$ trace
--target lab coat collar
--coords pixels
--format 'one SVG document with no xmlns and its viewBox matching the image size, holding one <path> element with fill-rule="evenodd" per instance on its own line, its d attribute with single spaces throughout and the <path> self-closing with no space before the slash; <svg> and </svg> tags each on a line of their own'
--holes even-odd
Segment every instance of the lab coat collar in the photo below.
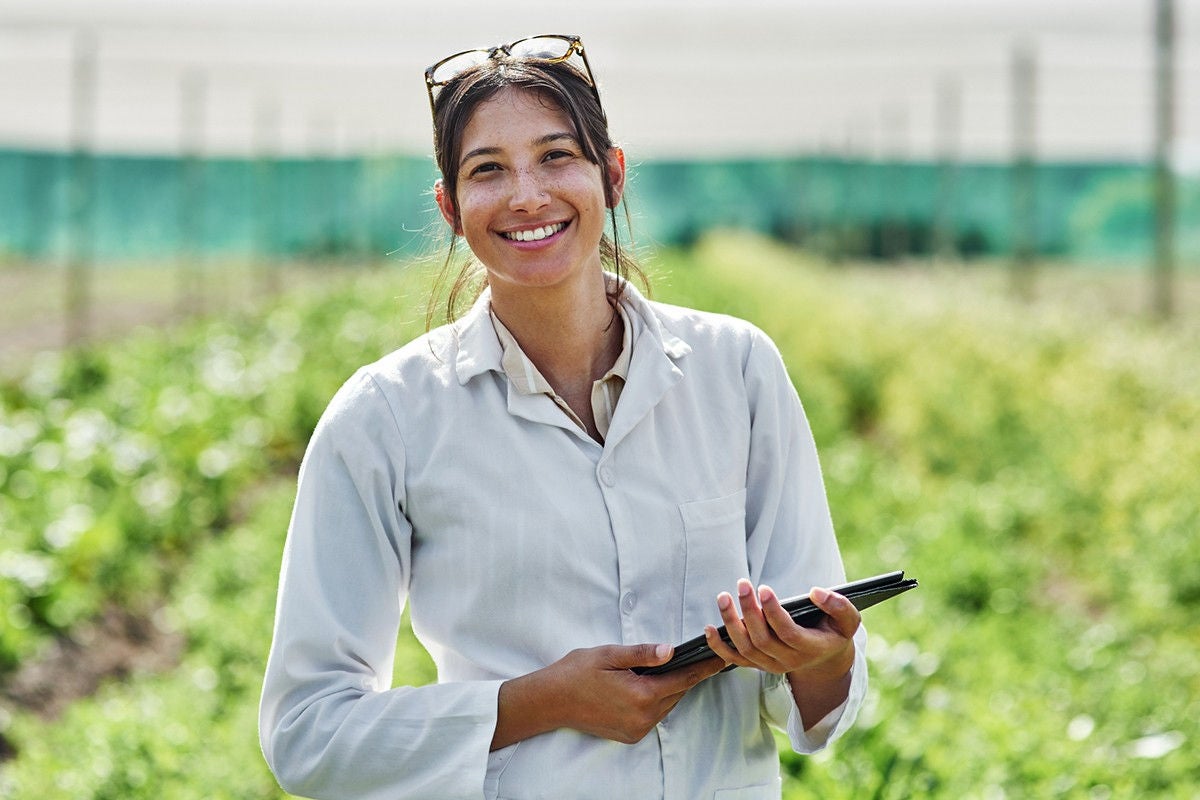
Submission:
<svg viewBox="0 0 1200 800">
<path fill-rule="evenodd" d="M 486 288 L 467 313 L 452 325 L 458 344 L 455 362 L 456 375 L 460 385 L 465 385 L 473 378 L 489 371 L 503 373 L 502 360 L 503 351 L 489 317 L 491 291 Z M 651 304 L 631 284 L 627 283 L 621 297 L 628 314 L 637 314 L 643 325 L 642 333 L 633 343 L 635 363 L 640 350 L 651 349 L 661 353 L 674 362 L 686 356 L 692 349 L 688 343 L 663 327 Z M 616 276 L 606 272 L 609 282 L 616 280 Z"/>
</svg>

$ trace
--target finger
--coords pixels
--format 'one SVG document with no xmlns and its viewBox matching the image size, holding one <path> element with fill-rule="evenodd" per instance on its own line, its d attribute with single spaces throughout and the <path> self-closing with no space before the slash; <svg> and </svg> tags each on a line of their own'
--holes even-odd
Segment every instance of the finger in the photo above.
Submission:
<svg viewBox="0 0 1200 800">
<path fill-rule="evenodd" d="M 635 645 L 611 645 L 603 648 L 603 656 L 606 667 L 613 669 L 626 669 L 637 666 L 657 666 L 669 660 L 673 652 L 672 645 L 662 644 L 644 643 Z"/>
<path fill-rule="evenodd" d="M 778 655 L 780 643 L 774 632 L 767 623 L 767 618 L 762 613 L 762 607 L 758 600 L 758 595 L 749 581 L 738 581 L 738 599 L 742 604 L 742 623 L 756 648 L 771 657 Z"/>
<path fill-rule="evenodd" d="M 763 611 L 764 619 L 777 637 L 784 643 L 793 648 L 800 645 L 804 629 L 795 622 L 779 600 L 776 594 L 769 586 L 764 585 L 759 588 L 759 598 Z"/>
<path fill-rule="evenodd" d="M 752 584 L 744 579 L 738 582 L 739 604 L 743 611 L 743 615 L 739 619 L 732 608 L 722 611 L 722 616 L 733 647 L 748 661 L 750 666 L 770 671 L 778 671 L 781 665 L 775 654 L 786 649 L 773 635 L 762 616 L 762 612 L 757 603 Z"/>
<path fill-rule="evenodd" d="M 737 588 L 742 620 L 750 639 L 754 646 L 761 649 L 770 645 L 773 635 L 762 614 L 762 610 L 752 584 L 747 580 L 743 579 L 738 582 Z"/>
<path fill-rule="evenodd" d="M 706 642 L 715 655 L 726 664 L 734 664 L 740 666 L 755 666 L 729 644 L 723 640 L 715 626 L 707 625 L 704 632 Z"/>
<path fill-rule="evenodd" d="M 723 592 L 718 595 L 717 600 L 718 609 L 733 648 L 740 652 L 745 652 L 751 650 L 753 646 L 742 622 L 737 612 L 733 597 L 727 592 Z"/>
<path fill-rule="evenodd" d="M 722 671 L 726 666 L 726 662 L 722 659 L 718 657 L 713 657 L 697 663 L 686 671 L 686 676 L 689 682 L 689 687 L 694 685 L 715 675 Z"/>
<path fill-rule="evenodd" d="M 844 637 L 849 638 L 855 634 L 861 622 L 861 617 L 860 613 L 850 600 L 839 594 L 820 587 L 814 587 L 810 592 L 810 598 L 814 604 L 828 615 L 831 623 L 831 627 Z"/>
<path fill-rule="evenodd" d="M 665 697 L 680 697 L 696 685 L 721 671 L 726 665 L 724 661 L 718 657 L 712 657 L 661 676 L 648 676 L 658 684 L 655 691 Z"/>
</svg>

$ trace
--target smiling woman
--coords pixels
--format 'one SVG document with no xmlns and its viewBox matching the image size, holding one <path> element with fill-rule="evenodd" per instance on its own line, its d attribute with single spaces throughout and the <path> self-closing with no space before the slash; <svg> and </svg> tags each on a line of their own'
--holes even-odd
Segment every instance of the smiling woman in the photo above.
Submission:
<svg viewBox="0 0 1200 800">
<path fill-rule="evenodd" d="M 463 156 L 448 167 L 456 173 L 454 198 L 443 185 L 437 197 L 444 219 L 460 234 L 487 271 L 494 311 L 503 319 L 513 320 L 522 310 L 520 286 L 580 292 L 579 282 L 591 282 L 602 290 L 591 295 L 602 303 L 596 309 L 604 317 L 612 314 L 605 297 L 599 243 L 604 232 L 605 211 L 621 197 L 625 174 L 621 152 L 610 147 L 601 165 L 588 160 L 570 119 L 555 105 L 530 92 L 510 86 L 479 105 L 463 132 Z"/>
<path fill-rule="evenodd" d="M 591 70 L 578 37 L 552 35 L 450 56 L 427 70 L 438 164 L 437 205 L 454 235 L 463 238 L 483 271 L 485 287 L 468 313 L 361 370 L 335 395 L 308 445 L 284 556 L 275 629 L 259 717 L 264 754 L 285 789 L 313 797 L 548 797 L 779 798 L 779 762 L 771 726 L 783 728 L 799 753 L 819 750 L 851 725 L 865 692 L 865 634 L 854 606 L 839 594 L 813 589 L 812 599 L 828 616 L 811 630 L 793 623 L 770 585 L 795 593 L 845 581 L 811 433 L 777 349 L 758 328 L 741 320 L 651 302 L 625 281 L 630 263 L 616 240 L 615 213 L 626 186 L 625 156 L 611 141 Z M 406 603 L 415 632 L 438 666 L 437 685 L 390 687 L 397 629 Z M 717 657 L 660 675 L 639 674 L 632 668 L 664 665 L 677 642 L 703 632 Z"/>
</svg>

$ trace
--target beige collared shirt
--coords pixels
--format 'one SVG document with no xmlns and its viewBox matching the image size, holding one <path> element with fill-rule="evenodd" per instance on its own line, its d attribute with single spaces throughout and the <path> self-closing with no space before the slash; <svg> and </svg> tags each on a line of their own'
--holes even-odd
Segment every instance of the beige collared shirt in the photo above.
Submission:
<svg viewBox="0 0 1200 800">
<path fill-rule="evenodd" d="M 586 431 L 586 425 L 557 392 L 523 351 L 515 338 L 491 310 L 490 317 L 502 348 L 501 366 L 516 390 L 523 395 L 545 394 L 551 398 L 577 426 Z M 633 332 L 631 319 L 624 308 L 618 303 L 617 309 L 623 329 L 621 351 L 611 368 L 599 379 L 593 383 L 590 400 L 596 427 L 601 437 L 606 439 L 616 406 L 627 379 L 632 353 Z"/>
</svg>

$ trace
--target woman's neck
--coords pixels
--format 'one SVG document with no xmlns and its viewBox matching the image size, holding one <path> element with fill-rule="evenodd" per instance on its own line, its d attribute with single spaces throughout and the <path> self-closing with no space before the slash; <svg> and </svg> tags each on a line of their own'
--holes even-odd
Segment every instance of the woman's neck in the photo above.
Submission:
<svg viewBox="0 0 1200 800">
<path fill-rule="evenodd" d="M 590 395 L 591 385 L 611 368 L 621 350 L 623 328 L 608 296 L 603 272 L 594 279 L 577 285 L 506 291 L 507 287 L 492 287 L 492 309 L 521 346 L 522 350 L 556 391 L 574 407 L 573 396 Z"/>
</svg>

